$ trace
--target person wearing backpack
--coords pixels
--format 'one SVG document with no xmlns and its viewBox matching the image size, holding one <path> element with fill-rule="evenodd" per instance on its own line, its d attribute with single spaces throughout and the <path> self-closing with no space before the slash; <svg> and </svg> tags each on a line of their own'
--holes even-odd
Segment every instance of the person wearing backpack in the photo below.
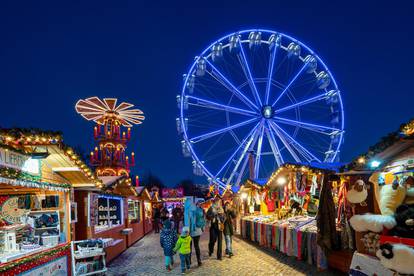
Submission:
<svg viewBox="0 0 414 276">
<path fill-rule="evenodd" d="M 190 235 L 192 238 L 192 242 L 191 249 L 193 244 L 196 255 L 198 266 L 202 266 L 200 248 L 199 243 L 201 235 L 204 230 L 205 224 L 204 214 L 203 210 L 199 205 L 203 202 L 199 200 L 195 206 L 190 200 L 185 201 L 184 221 L 184 225 L 189 227 L 190 231 Z M 190 262 L 191 260 L 192 251 L 190 254 Z"/>
</svg>

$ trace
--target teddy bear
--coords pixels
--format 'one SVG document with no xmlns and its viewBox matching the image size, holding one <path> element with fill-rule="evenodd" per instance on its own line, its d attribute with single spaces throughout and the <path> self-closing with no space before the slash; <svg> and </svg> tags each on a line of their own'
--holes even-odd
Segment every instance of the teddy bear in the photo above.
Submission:
<svg viewBox="0 0 414 276">
<path fill-rule="evenodd" d="M 414 274 L 414 249 L 406 245 L 402 244 L 392 244 L 387 243 L 380 245 L 379 249 L 376 253 L 376 255 L 379 259 L 382 265 L 387 268 L 395 271 L 401 274 Z"/>
<path fill-rule="evenodd" d="M 394 216 L 396 220 L 397 224 L 394 228 L 391 229 L 390 234 L 391 235 L 408 238 L 413 238 L 414 236 L 414 204 L 409 205 L 405 204 L 403 204 L 398 207 Z"/>
</svg>

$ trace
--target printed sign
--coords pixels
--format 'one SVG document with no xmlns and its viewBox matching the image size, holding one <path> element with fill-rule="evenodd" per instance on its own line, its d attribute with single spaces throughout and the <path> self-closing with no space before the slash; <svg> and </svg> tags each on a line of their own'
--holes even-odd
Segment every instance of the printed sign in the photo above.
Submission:
<svg viewBox="0 0 414 276">
<path fill-rule="evenodd" d="M 58 258 L 41 266 L 35 268 L 29 271 L 24 272 L 19 275 L 26 276 L 64 276 L 68 275 L 67 260 L 67 256 L 63 256 L 63 257 Z"/>
<path fill-rule="evenodd" d="M 180 188 L 163 188 L 162 191 L 162 197 L 165 198 L 169 198 L 184 197 L 184 191 L 182 187 L 178 187 Z"/>
<path fill-rule="evenodd" d="M 3 148 L 0 148 L 0 166 L 16 169 L 21 170 L 28 173 L 36 175 L 40 175 L 40 167 L 39 160 L 37 160 L 30 158 L 30 156 L 25 155 L 15 152 L 11 150 L 7 150 Z"/>
</svg>

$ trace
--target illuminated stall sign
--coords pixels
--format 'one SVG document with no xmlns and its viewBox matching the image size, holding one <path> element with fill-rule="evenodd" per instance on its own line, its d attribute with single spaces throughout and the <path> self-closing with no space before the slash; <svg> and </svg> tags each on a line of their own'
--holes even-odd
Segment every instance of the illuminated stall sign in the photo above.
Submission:
<svg viewBox="0 0 414 276">
<path fill-rule="evenodd" d="M 6 167 L 16 169 L 34 175 L 39 175 L 40 173 L 40 167 L 39 160 L 33 159 L 26 155 L 2 148 L 0 148 L 0 167 Z"/>
<path fill-rule="evenodd" d="M 177 188 L 174 188 L 176 189 L 170 188 L 163 188 L 162 191 L 162 197 L 165 198 L 171 198 L 184 197 L 184 189 L 181 187 Z"/>
</svg>

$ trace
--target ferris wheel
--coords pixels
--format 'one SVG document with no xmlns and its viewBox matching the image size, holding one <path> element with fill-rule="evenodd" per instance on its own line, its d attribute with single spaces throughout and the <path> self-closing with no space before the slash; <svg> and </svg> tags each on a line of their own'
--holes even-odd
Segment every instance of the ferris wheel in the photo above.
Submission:
<svg viewBox="0 0 414 276">
<path fill-rule="evenodd" d="M 177 129 L 183 138 L 181 142 L 183 154 L 193 158 L 194 174 L 207 176 L 211 183 L 217 183 L 220 188 L 238 184 L 247 177 L 258 178 L 267 178 L 273 170 L 285 162 L 307 163 L 316 162 L 333 162 L 338 160 L 338 153 L 343 140 L 344 128 L 344 112 L 340 91 L 332 74 L 324 63 L 309 47 L 288 35 L 268 30 L 243 30 L 242 31 L 225 36 L 214 42 L 196 57 L 189 70 L 184 76 L 184 83 L 181 94 L 177 96 L 177 103 L 180 110 L 180 117 L 176 119 Z"/>
</svg>

